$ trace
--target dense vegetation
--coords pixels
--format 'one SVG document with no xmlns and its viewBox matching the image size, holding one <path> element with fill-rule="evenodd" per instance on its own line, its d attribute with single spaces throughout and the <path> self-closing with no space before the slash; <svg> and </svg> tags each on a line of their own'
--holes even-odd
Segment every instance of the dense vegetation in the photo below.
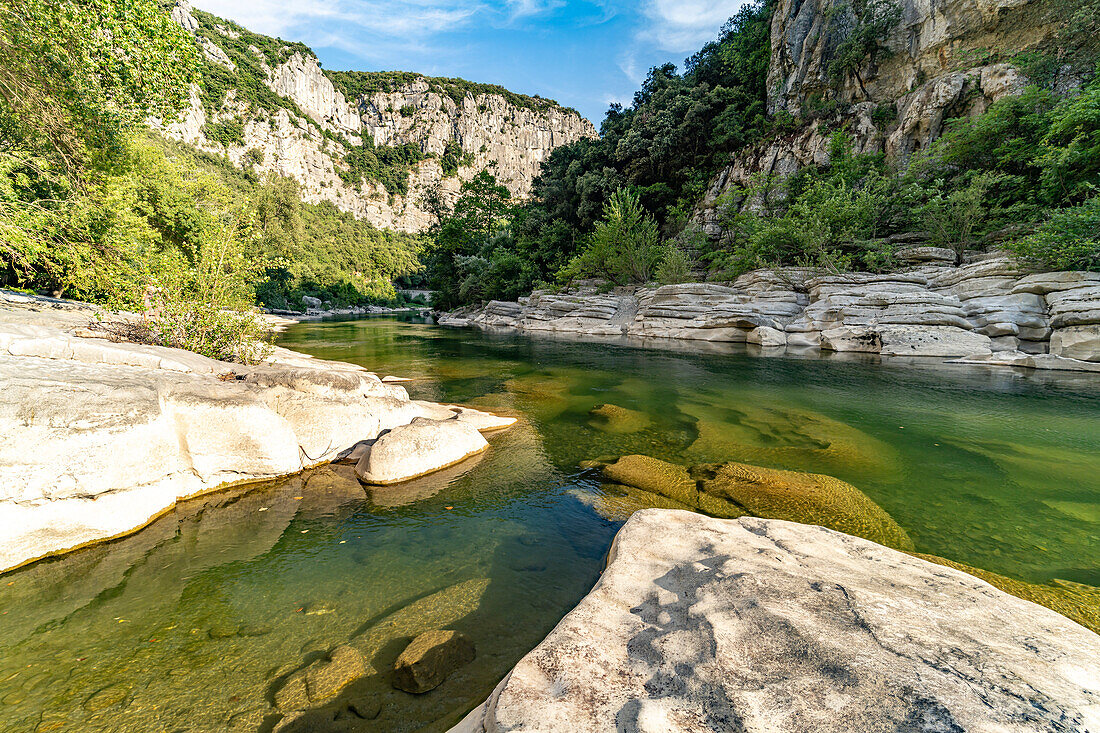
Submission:
<svg viewBox="0 0 1100 733">
<path fill-rule="evenodd" d="M 461 108 L 467 96 L 494 95 L 501 96 L 513 107 L 541 112 L 551 108 L 560 108 L 569 113 L 580 114 L 570 108 L 562 108 L 556 101 L 537 96 L 518 94 L 498 85 L 472 82 L 461 78 L 428 77 L 418 73 L 402 71 L 369 72 L 357 71 L 333 71 L 326 70 L 325 74 L 346 97 L 351 98 L 379 93 L 390 93 L 420 82 L 426 83 L 429 91 L 449 98 Z"/>
<path fill-rule="evenodd" d="M 771 0 L 760 0 L 731 18 L 718 39 L 687 60 L 683 73 L 668 65 L 652 69 L 630 108 L 612 107 L 603 123 L 600 138 L 557 149 L 543 167 L 529 203 L 511 207 L 492 237 L 437 244 L 427 269 L 445 308 L 490 298 L 510 299 L 540 285 L 556 286 L 579 278 L 599 278 L 613 284 L 684 281 L 693 278 L 728 280 L 759 266 L 804 265 L 831 270 L 892 270 L 899 241 L 922 241 L 954 250 L 960 261 L 966 251 L 1003 247 L 1034 267 L 1100 270 L 1100 83 L 1095 72 L 1100 1 L 1051 0 L 1046 7 L 1060 31 L 1047 47 L 1003 58 L 996 53 L 982 62 L 1011 61 L 1035 82 L 1021 96 L 1002 98 L 982 115 L 947 121 L 946 131 L 933 147 L 899 166 L 880 155 L 854 155 L 845 110 L 833 100 L 809 100 L 806 119 L 765 113 Z M 730 153 L 769 139 L 794 134 L 813 121 L 832 130 L 828 165 L 806 168 L 786 179 L 762 177 L 720 199 L 717 211 L 725 234 L 713 241 L 688 223 L 690 212 Z M 827 71 L 835 82 L 862 84 L 861 69 L 886 52 L 883 42 L 900 17 L 895 1 L 871 0 L 857 4 L 848 38 L 834 50 Z M 895 121 L 898 111 L 888 104 L 875 111 L 874 120 L 885 129 Z M 1055 84 L 1058 75 L 1084 80 L 1075 89 Z M 462 275 L 460 288 L 446 288 L 443 280 L 457 272 Z"/>
<path fill-rule="evenodd" d="M 415 239 L 382 233 L 328 206 L 303 205 L 293 182 L 276 178 L 262 180 L 213 156 L 202 156 L 154 139 L 142 122 L 150 114 L 168 118 L 188 104 L 188 85 L 199 78 L 201 61 L 194 43 L 153 0 L 87 1 L 2 0 L 0 22 L 0 285 L 46 292 L 124 308 L 145 308 L 155 300 L 157 316 L 144 338 L 225 358 L 248 359 L 259 330 L 250 309 L 258 296 L 268 304 L 300 306 L 302 294 L 316 295 L 339 304 L 394 299 L 392 278 L 416 269 Z M 235 139 L 240 131 L 223 124 L 216 134 Z"/>
</svg>

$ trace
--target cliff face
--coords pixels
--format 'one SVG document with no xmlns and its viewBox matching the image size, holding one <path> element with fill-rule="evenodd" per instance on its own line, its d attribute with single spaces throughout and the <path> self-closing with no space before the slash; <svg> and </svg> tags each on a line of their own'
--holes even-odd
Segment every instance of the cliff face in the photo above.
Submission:
<svg viewBox="0 0 1100 733">
<path fill-rule="evenodd" d="M 308 49 L 259 37 L 280 47 L 273 52 L 247 45 L 249 66 L 258 69 L 258 81 L 284 102 L 265 105 L 246 98 L 247 90 L 230 88 L 212 105 L 195 91 L 190 109 L 181 120 L 161 128 L 166 136 L 227 157 L 239 166 L 252 168 L 259 174 L 272 172 L 297 179 L 305 201 L 315 203 L 326 200 L 378 227 L 418 233 L 431 223 L 421 203 L 425 193 L 437 186 L 445 200 L 454 200 L 462 183 L 488 166 L 515 197 L 527 196 L 541 164 L 554 148 L 597 134 L 592 124 L 577 113 L 545 100 L 493 91 L 482 85 L 467 85 L 472 90 L 464 92 L 458 81 L 445 89 L 435 80 L 411 74 L 394 75 L 397 81 L 363 93 L 344 93 L 323 70 Z M 185 0 L 179 0 L 172 17 L 196 37 L 209 64 L 231 76 L 245 71 L 233 59 L 232 47 L 242 45 L 240 31 L 192 11 Z M 421 159 L 402 167 L 399 173 L 408 190 L 396 191 L 375 180 L 350 181 L 348 156 L 368 138 L 376 148 L 415 146 Z M 211 125 L 240 124 L 241 132 L 228 140 L 211 135 Z M 446 171 L 444 153 L 454 156 Z"/>
<path fill-rule="evenodd" d="M 828 163 L 828 138 L 841 124 L 847 128 L 857 153 L 881 153 L 902 162 L 929 146 L 942 132 L 945 119 L 980 114 L 1001 97 L 1020 93 L 1030 82 L 1019 68 L 998 59 L 1039 47 L 1054 31 L 1037 0 L 898 0 L 899 19 L 880 42 L 883 49 L 850 73 L 839 76 L 829 71 L 858 22 L 849 0 L 779 0 L 771 25 L 771 60 L 768 77 L 769 111 L 811 120 L 797 131 L 738 153 L 713 182 L 697 214 L 697 220 L 713 237 L 720 233 L 714 208 L 721 195 L 761 173 L 789 175 L 803 166 Z"/>
</svg>

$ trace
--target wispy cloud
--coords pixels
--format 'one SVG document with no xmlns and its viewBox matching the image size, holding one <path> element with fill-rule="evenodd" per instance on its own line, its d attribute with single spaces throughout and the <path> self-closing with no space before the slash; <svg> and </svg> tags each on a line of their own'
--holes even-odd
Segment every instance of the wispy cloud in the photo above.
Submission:
<svg viewBox="0 0 1100 733">
<path fill-rule="evenodd" d="M 639 40 L 651 43 L 666 51 L 685 52 L 697 50 L 701 45 L 715 37 L 726 20 L 735 14 L 749 0 L 646 0 L 642 9 L 647 22 L 639 34 Z"/>
</svg>

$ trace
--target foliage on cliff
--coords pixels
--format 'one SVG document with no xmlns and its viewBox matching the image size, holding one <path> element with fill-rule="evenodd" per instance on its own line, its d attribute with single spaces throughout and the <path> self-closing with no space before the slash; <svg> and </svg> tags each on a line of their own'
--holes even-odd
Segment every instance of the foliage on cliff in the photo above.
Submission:
<svg viewBox="0 0 1100 733">
<path fill-rule="evenodd" d="M 430 77 L 414 72 L 393 71 L 375 72 L 353 71 L 333 71 L 325 70 L 325 74 L 335 86 L 349 98 L 356 98 L 377 93 L 391 93 L 416 84 L 424 83 L 429 91 L 450 99 L 461 108 L 467 96 L 474 98 L 484 95 L 500 96 L 513 107 L 541 112 L 555 107 L 566 113 L 579 114 L 574 109 L 560 106 L 555 100 L 516 93 L 498 85 L 473 82 L 459 78 Z"/>
<path fill-rule="evenodd" d="M 766 116 L 766 77 L 770 52 L 769 29 L 772 1 L 766 0 L 744 6 L 724 27 L 719 37 L 687 60 L 682 74 L 671 64 L 652 69 L 629 108 L 613 105 L 603 123 L 599 140 L 588 139 L 553 150 L 534 183 L 531 203 L 513 209 L 507 230 L 502 230 L 493 246 L 482 249 L 478 266 L 469 269 L 467 293 L 456 302 L 469 302 L 482 298 L 514 297 L 539 284 L 591 270 L 587 267 L 563 269 L 588 246 L 609 201 L 620 191 L 628 191 L 654 218 L 664 235 L 677 231 L 729 153 L 758 140 L 769 126 Z M 624 273 L 615 277 L 635 278 Z"/>
<path fill-rule="evenodd" d="M 854 155 L 845 120 L 837 108 L 828 113 L 807 104 L 807 119 L 765 115 L 772 2 L 749 4 L 728 22 L 719 38 L 690 59 L 681 75 L 671 65 L 653 69 L 628 108 L 612 107 L 603 123 L 600 140 L 586 140 L 553 152 L 535 183 L 531 202 L 513 210 L 508 227 L 470 273 L 462 302 L 480 298 L 509 298 L 537 286 L 597 275 L 615 283 L 682 280 L 694 276 L 722 280 L 762 266 L 803 265 L 833 270 L 889 270 L 900 266 L 894 255 L 902 241 L 920 241 L 954 250 L 960 261 L 968 251 L 1007 248 L 1035 267 L 1100 269 L 1100 239 L 1095 206 L 1100 178 L 1100 86 L 1088 66 L 1095 63 L 1100 1 L 1053 0 L 1044 7 L 1058 29 L 1043 47 L 1024 53 L 1001 49 L 996 60 L 1013 63 L 1035 82 L 1020 95 L 1004 97 L 979 115 L 946 120 L 943 134 L 931 148 L 906 160 L 889 162 L 881 155 Z M 827 164 L 807 167 L 790 177 L 763 175 L 718 203 L 723 236 L 714 241 L 687 225 L 687 215 L 730 154 L 769 139 L 780 142 L 810 122 L 810 116 L 833 127 Z M 832 84 L 863 83 L 858 74 L 872 61 L 886 57 L 885 39 L 901 20 L 898 2 L 867 0 L 833 8 L 849 14 L 847 31 L 823 62 Z M 665 242 L 654 245 L 619 232 L 612 247 L 602 234 L 622 225 L 622 202 L 638 200 L 637 221 L 651 217 Z M 663 251 L 660 261 L 642 272 L 614 266 L 624 249 L 636 253 Z M 875 122 L 886 131 L 897 121 L 897 106 L 886 104 L 874 112 Z M 1076 89 L 1065 80 L 1087 80 Z M 478 273 L 494 273 L 477 282 Z"/>
<path fill-rule="evenodd" d="M 189 103 L 189 84 L 198 78 L 199 52 L 191 38 L 152 0 L 45 3 L 38 0 L 0 1 L 0 239 L 0 285 L 49 292 L 122 307 L 146 308 L 154 291 L 165 332 L 195 348 L 243 333 L 217 312 L 253 307 L 257 293 L 273 304 L 299 306 L 301 294 L 317 295 L 341 304 L 394 299 L 391 278 L 416 269 L 414 238 L 382 233 L 328 206 L 303 205 L 293 182 L 278 178 L 262 181 L 218 158 L 154 140 L 141 124 L 148 114 L 170 117 Z"/>
</svg>

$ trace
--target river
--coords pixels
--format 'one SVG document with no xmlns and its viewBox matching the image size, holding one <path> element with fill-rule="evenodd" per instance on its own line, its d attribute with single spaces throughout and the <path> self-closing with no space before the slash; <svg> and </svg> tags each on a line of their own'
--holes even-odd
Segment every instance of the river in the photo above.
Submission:
<svg viewBox="0 0 1100 733">
<path fill-rule="evenodd" d="M 493 437 L 484 456 L 410 485 L 363 491 L 348 467 L 323 468 L 295 478 L 237 488 L 184 503 L 139 533 L 0 576 L 0 731 L 157 731 L 269 730 L 278 722 L 270 703 L 286 676 L 350 639 L 368 650 L 376 673 L 356 686 L 356 703 L 335 711 L 332 730 L 444 730 L 485 697 L 500 678 L 592 587 L 624 512 L 615 492 L 579 463 L 636 452 L 686 464 L 730 460 L 831 474 L 860 488 L 896 519 L 922 551 L 1032 582 L 1060 579 L 1100 586 L 1100 381 L 1094 376 L 1054 375 L 876 358 L 762 357 L 736 347 L 642 348 L 609 340 L 584 342 L 442 329 L 413 319 L 382 318 L 301 324 L 287 331 L 281 344 L 316 356 L 359 363 L 377 372 L 408 377 L 413 397 L 515 414 L 520 424 Z M 477 658 L 429 694 L 414 696 L 391 689 L 387 670 L 410 636 L 425 628 L 455 628 L 475 641 Z"/>
</svg>

